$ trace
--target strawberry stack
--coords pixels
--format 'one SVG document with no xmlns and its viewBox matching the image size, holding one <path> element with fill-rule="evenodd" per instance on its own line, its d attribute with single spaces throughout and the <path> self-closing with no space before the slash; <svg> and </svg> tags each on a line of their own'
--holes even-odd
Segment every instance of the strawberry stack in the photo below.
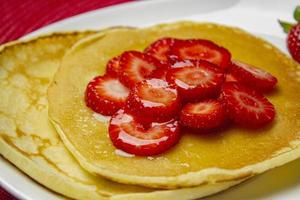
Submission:
<svg viewBox="0 0 300 200">
<path fill-rule="evenodd" d="M 273 121 L 275 114 L 275 108 L 263 94 L 272 91 L 278 80 L 268 72 L 240 61 L 232 60 L 230 52 L 225 48 L 218 45 L 211 41 L 199 39 L 191 39 L 185 40 L 173 38 L 162 38 L 149 45 L 143 52 L 133 51 L 127 51 L 118 56 L 108 60 L 106 75 L 96 77 L 88 84 L 85 95 L 86 105 L 94 111 L 103 115 L 112 116 L 109 125 L 109 133 L 111 140 L 115 147 L 129 153 L 141 156 L 149 156 L 163 153 L 179 141 L 181 129 L 192 129 L 200 132 L 209 130 L 220 131 L 220 127 L 232 122 L 246 128 L 259 128 Z"/>
</svg>

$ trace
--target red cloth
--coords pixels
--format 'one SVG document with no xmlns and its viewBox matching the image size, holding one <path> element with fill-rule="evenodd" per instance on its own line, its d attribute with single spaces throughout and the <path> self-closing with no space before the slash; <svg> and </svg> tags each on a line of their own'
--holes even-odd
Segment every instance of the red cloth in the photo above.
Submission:
<svg viewBox="0 0 300 200">
<path fill-rule="evenodd" d="M 56 21 L 88 11 L 112 5 L 125 2 L 131 1 L 133 0 L 49 0 L 45 1 L 37 0 L 2 0 L 0 4 L 0 8 L 2 15 L 0 18 L 0 44 L 16 39 L 39 28 Z"/>
<path fill-rule="evenodd" d="M 37 0 L 2 0 L 0 4 L 0 8 L 2 15 L 0 18 L 0 44 L 16 39 L 39 28 L 52 23 L 56 21 L 76 15 L 85 12 L 121 3 L 128 2 L 134 0 L 49 0 L 45 1 Z M 0 188 L 0 200 L 17 200 L 4 190 Z"/>
<path fill-rule="evenodd" d="M 9 193 L 2 189 L 0 189 L 0 200 L 18 200 L 9 194 Z"/>
</svg>

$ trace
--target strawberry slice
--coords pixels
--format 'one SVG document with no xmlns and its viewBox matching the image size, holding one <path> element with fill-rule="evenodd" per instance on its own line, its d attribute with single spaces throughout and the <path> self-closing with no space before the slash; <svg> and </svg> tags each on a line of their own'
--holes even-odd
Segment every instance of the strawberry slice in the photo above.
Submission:
<svg viewBox="0 0 300 200">
<path fill-rule="evenodd" d="M 106 74 L 108 74 L 112 76 L 118 76 L 119 70 L 119 66 L 120 56 L 117 56 L 112 58 L 107 62 L 106 69 Z"/>
<path fill-rule="evenodd" d="M 91 80 L 87 86 L 85 95 L 85 99 L 86 105 L 96 112 L 105 115 L 110 115 L 114 114 L 117 110 L 124 106 L 125 104 L 126 99 L 129 93 L 129 90 L 124 86 L 120 83 L 118 79 L 107 75 L 105 76 L 101 76 L 95 77 L 92 81 Z"/>
<path fill-rule="evenodd" d="M 231 56 L 230 52 L 226 49 L 217 45 L 211 41 L 207 40 L 195 39 L 191 39 L 189 40 L 182 40 L 175 43 L 174 44 L 171 48 L 171 57 L 177 57 L 177 59 L 182 60 L 190 59 L 191 60 L 205 60 L 215 64 L 219 66 L 223 70 L 230 66 Z"/>
<path fill-rule="evenodd" d="M 189 103 L 184 106 L 181 111 L 180 116 L 180 121 L 182 125 L 191 128 L 206 129 L 210 129 L 218 127 L 224 122 L 225 118 L 225 110 L 222 103 L 218 100 L 214 100 L 210 99 L 211 100 L 207 100 L 195 103 Z"/>
<path fill-rule="evenodd" d="M 168 63 L 169 55 L 170 51 L 170 47 L 178 40 L 174 38 L 163 38 L 154 42 L 147 47 L 143 52 L 154 57 L 164 63 Z"/>
<path fill-rule="evenodd" d="M 238 82 L 237 78 L 231 73 L 226 73 L 225 76 L 225 82 Z"/>
<path fill-rule="evenodd" d="M 174 117 L 178 112 L 180 108 L 180 101 L 179 96 L 176 89 L 168 84 L 167 82 L 160 79 L 152 79 L 148 80 L 145 80 L 136 84 L 134 88 L 130 92 L 127 102 L 127 107 L 141 120 L 146 123 L 154 121 L 162 122 L 163 121 L 167 121 Z"/>
<path fill-rule="evenodd" d="M 163 79 L 161 80 L 166 80 L 166 76 L 168 71 L 172 68 L 179 68 L 193 65 L 192 61 L 188 60 L 181 61 L 175 60 L 173 60 L 173 64 L 168 65 L 168 67 L 166 68 L 156 70 L 151 77 L 154 78 Z"/>
<path fill-rule="evenodd" d="M 257 128 L 272 122 L 275 116 L 275 109 L 273 105 L 261 94 L 257 91 L 247 87 L 239 83 L 229 82 L 223 85 L 221 95 L 227 107 L 229 114 L 234 121 L 236 123 L 243 126 L 251 128 Z"/>
<path fill-rule="evenodd" d="M 155 70 L 151 76 L 151 78 L 161 79 L 162 80 L 166 81 L 166 75 L 168 71 L 168 69 L 157 69 L 159 70 Z"/>
<path fill-rule="evenodd" d="M 262 92 L 267 92 L 272 90 L 275 86 L 277 82 L 277 79 L 269 73 L 261 69 L 255 67 L 249 64 L 244 63 L 239 61 L 232 61 L 232 65 L 230 69 L 233 76 L 235 76 L 237 80 L 246 85 Z"/>
<path fill-rule="evenodd" d="M 112 142 L 115 147 L 124 151 L 128 153 L 140 156 L 148 156 L 160 154 L 166 151 L 178 142 L 180 138 L 179 125 L 178 120 L 171 120 L 167 122 L 161 123 L 153 122 L 148 129 L 145 129 L 142 124 L 138 123 L 132 115 L 122 109 L 115 113 L 112 117 L 109 124 L 109 135 Z"/>
<path fill-rule="evenodd" d="M 224 75 L 220 69 L 213 64 L 206 61 L 200 60 L 192 60 L 190 66 L 186 65 L 185 67 L 174 68 L 168 71 L 166 78 L 170 84 L 175 84 L 179 93 L 183 99 L 183 100 L 188 101 L 195 101 L 216 96 L 219 92 L 222 84 L 224 80 Z"/>
<path fill-rule="evenodd" d="M 193 65 L 193 61 L 191 60 L 173 60 L 172 64 L 171 64 L 170 68 L 181 68 L 189 66 L 192 66 Z"/>
<path fill-rule="evenodd" d="M 120 58 L 120 67 L 119 78 L 122 83 L 126 86 L 130 88 L 134 86 L 136 83 L 148 78 L 152 75 L 154 71 L 161 68 L 165 68 L 166 67 L 155 58 L 149 55 L 136 51 L 127 51 L 122 54 Z"/>
</svg>

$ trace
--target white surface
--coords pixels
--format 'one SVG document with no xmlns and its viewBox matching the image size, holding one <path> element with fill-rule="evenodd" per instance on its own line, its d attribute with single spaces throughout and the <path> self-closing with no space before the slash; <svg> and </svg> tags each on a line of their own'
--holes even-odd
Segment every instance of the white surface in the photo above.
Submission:
<svg viewBox="0 0 300 200">
<path fill-rule="evenodd" d="M 162 22 L 166 22 L 180 20 L 189 20 L 215 22 L 240 27 L 266 39 L 287 53 L 285 46 L 285 36 L 277 23 L 277 19 L 289 20 L 292 21 L 292 12 L 299 1 L 293 0 L 265 0 L 261 1 L 257 0 L 248 1 L 244 0 L 175 0 L 150 0 L 124 4 L 94 11 L 61 21 L 41 29 L 33 33 L 29 34 L 26 38 L 44 33 L 55 31 L 94 29 L 117 25 L 134 26 L 142 27 Z M 260 199 L 267 200 L 295 200 L 300 199 L 300 159 L 281 167 L 267 172 L 240 185 L 221 193 L 204 199 L 207 200 L 235 200 L 239 199 L 248 200 Z M 10 191 L 17 196 L 23 199 L 36 199 L 51 200 L 56 199 L 59 197 L 37 184 L 28 177 L 20 172 L 4 159 L 0 158 L 0 181 L 2 186 Z"/>
</svg>

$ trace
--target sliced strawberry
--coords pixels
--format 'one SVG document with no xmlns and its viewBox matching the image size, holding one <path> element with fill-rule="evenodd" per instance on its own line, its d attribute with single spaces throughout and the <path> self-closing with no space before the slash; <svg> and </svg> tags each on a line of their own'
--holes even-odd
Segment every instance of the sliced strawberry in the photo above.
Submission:
<svg viewBox="0 0 300 200">
<path fill-rule="evenodd" d="M 170 47 L 178 40 L 174 38 L 163 38 L 154 42 L 147 47 L 144 51 L 144 53 L 148 54 L 154 57 L 164 63 L 168 63 L 168 60 L 170 51 Z"/>
<path fill-rule="evenodd" d="M 227 69 L 230 65 L 231 56 L 230 52 L 226 49 L 217 45 L 211 41 L 207 40 L 195 39 L 192 39 L 188 40 L 182 40 L 175 43 L 174 44 L 171 49 L 171 55 L 177 57 L 177 59 L 182 60 L 188 59 L 193 60 L 205 60 L 213 63 L 217 65 L 222 69 Z"/>
<path fill-rule="evenodd" d="M 238 82 L 237 78 L 231 73 L 226 73 L 225 76 L 225 82 Z"/>
<path fill-rule="evenodd" d="M 96 112 L 105 115 L 110 115 L 114 114 L 117 110 L 124 106 L 125 104 L 126 99 L 129 93 L 129 90 L 119 82 L 119 80 L 110 76 L 98 76 L 93 79 L 93 80 L 89 82 L 86 89 L 85 98 L 86 105 Z"/>
<path fill-rule="evenodd" d="M 190 101 L 195 101 L 216 96 L 218 95 L 222 84 L 224 80 L 224 75 L 219 68 L 215 65 L 206 61 L 200 60 L 191 61 L 191 66 L 180 67 L 169 70 L 166 77 L 167 81 L 171 84 L 175 84 L 179 93 L 184 100 L 189 102 Z"/>
<path fill-rule="evenodd" d="M 173 60 L 172 64 L 171 64 L 170 68 L 181 68 L 194 65 L 192 60 Z"/>
<path fill-rule="evenodd" d="M 121 82 L 126 86 L 130 88 L 134 86 L 136 83 L 141 81 L 147 78 L 151 77 L 155 70 L 162 68 L 165 68 L 165 65 L 159 62 L 158 60 L 151 56 L 137 51 L 127 51 L 122 54 L 120 58 L 120 68 L 119 77 Z"/>
<path fill-rule="evenodd" d="M 157 69 L 159 70 L 155 70 L 151 76 L 151 78 L 155 78 L 160 79 L 165 81 L 166 79 L 166 75 L 168 71 L 168 69 Z"/>
<path fill-rule="evenodd" d="M 236 77 L 237 80 L 242 83 L 246 85 L 262 92 L 266 92 L 272 90 L 275 86 L 277 82 L 277 79 L 269 73 L 261 69 L 255 67 L 249 64 L 244 63 L 239 61 L 232 61 L 232 65 L 230 69 L 231 74 Z"/>
<path fill-rule="evenodd" d="M 106 73 L 112 76 L 118 76 L 119 70 L 119 66 L 120 56 L 115 56 L 117 57 L 114 57 L 107 62 L 106 71 Z"/>
<path fill-rule="evenodd" d="M 176 89 L 168 84 L 167 82 L 160 79 L 151 79 L 149 80 L 145 80 L 136 84 L 134 88 L 130 92 L 127 102 L 127 107 L 140 119 L 144 122 L 159 121 L 157 122 L 167 121 L 174 117 L 178 112 L 180 108 L 180 101 L 179 96 Z"/>
<path fill-rule="evenodd" d="M 180 68 L 188 66 L 192 66 L 193 65 L 192 61 L 188 60 L 184 60 L 180 61 L 176 60 L 174 60 L 173 59 L 172 64 L 169 65 L 165 68 L 156 70 L 151 77 L 154 78 L 163 79 L 161 80 L 166 80 L 166 76 L 168 71 L 172 68 Z"/>
<path fill-rule="evenodd" d="M 275 114 L 275 109 L 273 105 L 261 94 L 257 91 L 247 87 L 239 83 L 229 82 L 223 85 L 221 95 L 227 107 L 229 114 L 234 121 L 234 122 L 238 124 L 246 127 L 255 128 L 260 127 L 269 123 L 274 120 Z"/>
<path fill-rule="evenodd" d="M 135 117 L 122 109 L 112 116 L 109 125 L 109 135 L 114 146 L 117 148 L 129 153 L 140 156 L 148 156 L 160 154 L 166 151 L 179 141 L 180 137 L 179 124 L 177 120 L 171 120 L 167 122 L 161 123 L 152 123 L 148 129 L 145 129 L 142 124 L 138 123 L 135 119 Z"/>
<path fill-rule="evenodd" d="M 184 106 L 181 111 L 180 116 L 180 121 L 182 125 L 190 128 L 209 129 L 215 128 L 218 127 L 224 122 L 225 118 L 225 110 L 222 103 L 218 100 L 214 100 L 210 99 L 211 100 L 207 100 L 195 103 L 189 103 Z"/>
</svg>

